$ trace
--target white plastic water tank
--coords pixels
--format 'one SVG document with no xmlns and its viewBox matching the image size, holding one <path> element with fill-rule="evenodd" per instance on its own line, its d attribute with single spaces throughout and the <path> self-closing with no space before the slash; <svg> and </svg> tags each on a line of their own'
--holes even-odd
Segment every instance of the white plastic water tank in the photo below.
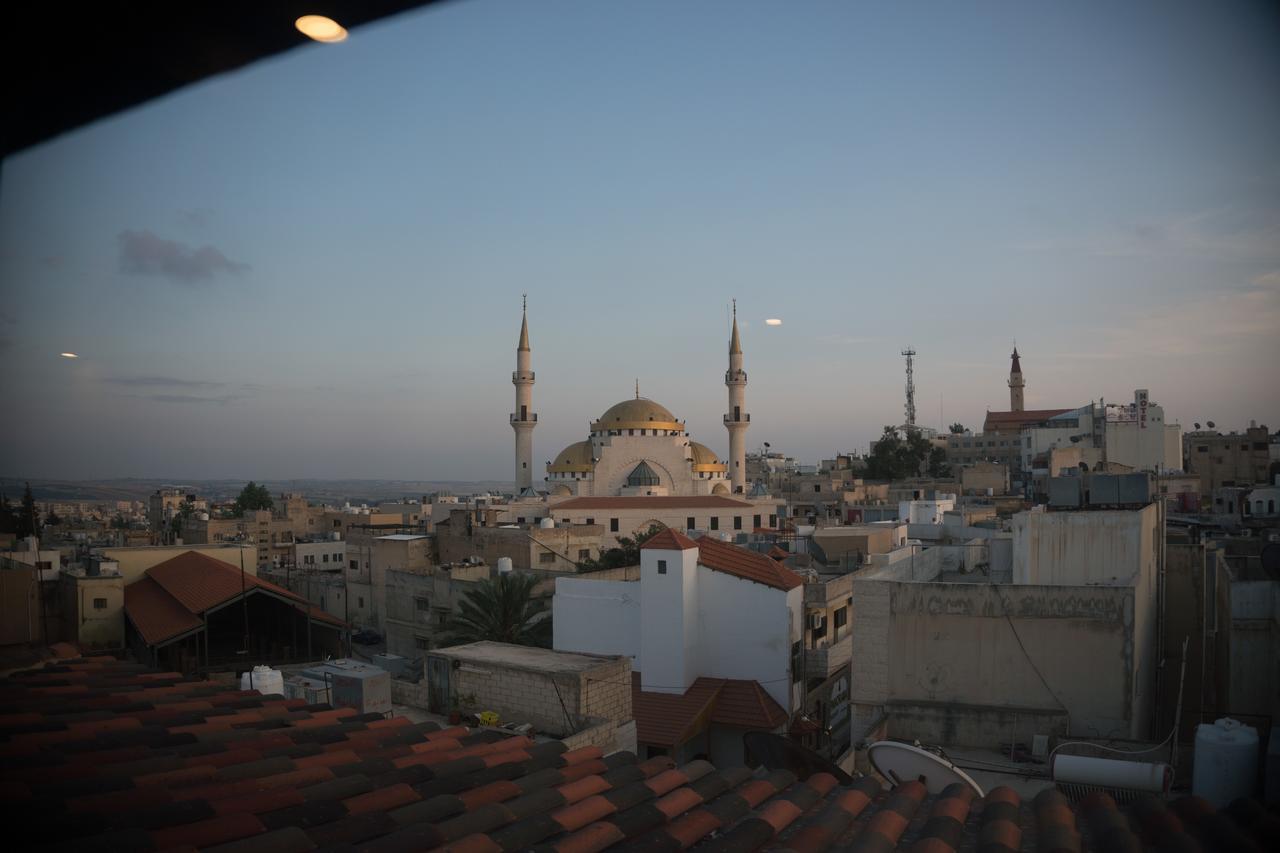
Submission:
<svg viewBox="0 0 1280 853">
<path fill-rule="evenodd" d="M 1196 731 L 1192 788 L 1193 794 L 1205 798 L 1216 808 L 1224 807 L 1237 798 L 1252 796 L 1255 786 L 1259 745 L 1256 729 L 1231 718 L 1221 718 L 1213 724 L 1199 724 Z"/>
<path fill-rule="evenodd" d="M 1152 763 L 1063 754 L 1057 754 L 1054 759 L 1051 770 L 1054 783 L 1083 785 L 1111 789 L 1157 793 L 1168 793 L 1174 774 L 1169 765 L 1162 763 Z"/>
<path fill-rule="evenodd" d="M 205 521 L 209 521 L 210 519 L 209 513 L 205 512 L 201 512 L 199 515 L 199 520 Z"/>
<path fill-rule="evenodd" d="M 241 681 L 241 690 L 255 690 L 264 695 L 278 694 L 283 696 L 284 690 L 284 680 L 281 672 L 268 666 L 256 666 L 251 670 L 242 674 Z"/>
<path fill-rule="evenodd" d="M 339 531 L 332 531 L 329 535 L 330 541 L 341 541 L 341 535 Z"/>
<path fill-rule="evenodd" d="M 512 572 L 513 568 L 513 563 L 511 558 L 507 557 L 499 557 L 497 563 L 497 570 L 500 575 Z"/>
<path fill-rule="evenodd" d="M 555 529 L 556 523 L 553 518 L 548 516 L 541 519 L 539 523 L 540 528 L 545 529 Z"/>
</svg>

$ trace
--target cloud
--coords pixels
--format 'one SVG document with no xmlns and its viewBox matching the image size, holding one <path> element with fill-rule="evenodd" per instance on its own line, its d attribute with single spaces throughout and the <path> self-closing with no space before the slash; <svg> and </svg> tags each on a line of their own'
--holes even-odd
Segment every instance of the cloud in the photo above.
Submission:
<svg viewBox="0 0 1280 853">
<path fill-rule="evenodd" d="M 244 398 L 244 395 L 232 394 L 204 397 L 195 395 L 159 393 L 160 394 L 136 395 L 125 395 L 132 397 L 161 403 L 182 404 L 222 404 Z"/>
<path fill-rule="evenodd" d="M 210 389 L 224 387 L 226 383 L 200 380 L 191 380 L 174 377 L 151 375 L 153 376 L 109 377 L 105 379 L 106 382 L 119 385 L 133 387 L 171 387 L 195 389 L 206 388 Z"/>
<path fill-rule="evenodd" d="M 193 228 L 201 228 L 208 224 L 214 214 L 213 210 L 206 208 L 197 208 L 189 210 L 179 210 L 176 214 L 176 219 L 180 225 Z"/>
<path fill-rule="evenodd" d="M 180 283 L 191 284 L 206 281 L 221 273 L 239 275 L 250 269 L 247 264 L 230 260 L 221 250 L 209 245 L 193 248 L 184 243 L 162 238 L 147 230 L 124 230 L 118 237 L 120 249 L 120 270 L 127 274 L 143 276 L 161 276 Z"/>
</svg>

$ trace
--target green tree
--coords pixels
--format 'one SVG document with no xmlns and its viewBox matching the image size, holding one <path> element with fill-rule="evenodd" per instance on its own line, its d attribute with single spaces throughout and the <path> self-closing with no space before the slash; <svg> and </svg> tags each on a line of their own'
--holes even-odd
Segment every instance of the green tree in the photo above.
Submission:
<svg viewBox="0 0 1280 853">
<path fill-rule="evenodd" d="M 660 524 L 653 524 L 646 531 L 636 534 L 634 538 L 618 537 L 618 546 L 602 553 L 599 559 L 588 559 L 579 561 L 577 565 L 579 572 L 587 572 L 638 565 L 640 561 L 640 547 L 651 538 L 665 528 Z"/>
<path fill-rule="evenodd" d="M 965 432 L 965 428 L 963 424 L 956 422 L 951 425 L 949 429 L 951 434 L 962 434 Z"/>
<path fill-rule="evenodd" d="M 948 478 L 952 476 L 952 469 L 947 459 L 946 452 L 943 448 L 934 446 L 930 449 L 928 457 L 927 470 L 929 476 L 935 478 Z"/>
<path fill-rule="evenodd" d="M 24 492 L 17 515 L 17 537 L 21 539 L 28 536 L 35 535 L 39 528 L 40 520 L 39 515 L 30 486 L 28 481 L 25 486 Z"/>
<path fill-rule="evenodd" d="M 0 491 L 0 533 L 12 533 L 16 534 L 17 526 L 17 516 L 11 503 L 5 494 Z"/>
<path fill-rule="evenodd" d="M 547 600 L 534 598 L 532 593 L 539 579 L 531 574 L 503 573 L 493 579 L 480 581 L 462 597 L 448 620 L 444 637 L 446 643 L 453 645 L 487 640 L 522 645 L 550 647 L 552 635 L 550 615 Z"/>
<path fill-rule="evenodd" d="M 917 429 L 908 430 L 904 439 L 894 426 L 886 426 L 881 437 L 873 446 L 867 458 L 867 478 L 881 480 L 897 480 L 920 476 L 926 472 L 932 447 Z"/>
<path fill-rule="evenodd" d="M 268 510 L 273 509 L 273 501 L 269 491 L 266 487 L 257 485 L 254 481 L 250 481 L 241 491 L 235 502 L 234 515 L 241 518 L 247 511 Z"/>
</svg>

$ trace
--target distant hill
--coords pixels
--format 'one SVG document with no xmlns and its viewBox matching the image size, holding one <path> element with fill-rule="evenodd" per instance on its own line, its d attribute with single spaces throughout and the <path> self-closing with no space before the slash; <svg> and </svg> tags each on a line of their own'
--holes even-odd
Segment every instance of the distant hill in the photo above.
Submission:
<svg viewBox="0 0 1280 853">
<path fill-rule="evenodd" d="M 291 479 L 261 481 L 273 494 L 298 493 L 315 502 L 340 505 L 345 502 L 356 504 L 411 498 L 418 499 L 436 492 L 447 492 L 460 495 L 488 492 L 509 493 L 514 492 L 514 483 L 507 481 L 428 481 Z M 33 496 L 39 501 L 95 501 L 146 500 L 150 494 L 161 488 L 181 488 L 214 500 L 232 500 L 246 484 L 241 480 L 174 480 L 126 478 L 97 480 L 62 480 L 30 478 Z M 27 479 L 0 476 L 0 490 L 13 501 L 21 496 Z"/>
</svg>

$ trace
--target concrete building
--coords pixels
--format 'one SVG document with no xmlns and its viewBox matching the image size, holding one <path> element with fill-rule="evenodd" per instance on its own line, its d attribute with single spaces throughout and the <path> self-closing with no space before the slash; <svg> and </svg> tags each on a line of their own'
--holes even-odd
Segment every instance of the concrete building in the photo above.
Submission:
<svg viewBox="0 0 1280 853">
<path fill-rule="evenodd" d="M 652 496 L 582 497 L 550 502 L 550 516 L 558 524 L 603 526 L 599 548 L 606 550 L 616 546 L 618 537 L 631 537 L 656 525 L 676 530 L 726 533 L 743 539 L 756 528 L 777 527 L 780 499 L 768 497 L 730 497 L 726 495 L 705 495 L 701 496 Z"/>
<path fill-rule="evenodd" d="M 896 521 L 830 526 L 817 529 L 811 538 L 809 552 L 814 560 L 827 567 L 838 567 L 847 571 L 851 571 L 867 563 L 873 555 L 885 554 L 904 545 L 907 538 L 907 524 Z"/>
<path fill-rule="evenodd" d="M 888 734 L 928 742 L 989 748 L 1037 734 L 1143 738 L 1150 734 L 1156 691 L 1156 589 L 1161 553 L 1162 507 L 1152 504 L 1130 510 L 1021 513 L 1014 518 L 1011 583 L 998 580 L 996 572 L 945 575 L 941 548 L 927 548 L 914 559 L 863 569 L 854 578 L 852 701 L 856 728 L 887 719 Z"/>
<path fill-rule="evenodd" d="M 983 461 L 979 461 L 963 467 L 958 470 L 961 494 L 966 495 L 1005 495 L 1009 493 L 1010 484 L 1009 469 L 1005 464 Z"/>
<path fill-rule="evenodd" d="M 435 650 L 426 656 L 428 709 L 442 715 L 457 710 L 467 713 L 496 712 L 500 723 L 531 723 L 536 731 L 561 739 L 572 747 L 597 746 L 607 753 L 636 750 L 636 723 L 633 715 L 630 660 L 626 657 L 574 653 L 485 641 Z"/>
<path fill-rule="evenodd" d="M 63 629 L 64 639 L 87 651 L 101 651 L 125 648 L 124 579 L 117 565 L 112 561 L 92 557 L 87 567 L 76 566 L 64 568 L 61 573 L 60 590 L 62 601 Z"/>
<path fill-rule="evenodd" d="M 553 603 L 554 647 L 559 650 L 630 656 L 639 674 L 633 701 L 636 710 L 638 742 L 646 752 L 668 754 L 680 762 L 703 753 L 731 766 L 746 762 L 741 736 L 745 728 L 780 730 L 801 707 L 804 684 L 804 581 L 766 556 L 705 536 L 695 542 L 668 528 L 641 547 L 641 576 L 638 582 L 558 578 Z"/>
<path fill-rule="evenodd" d="M 1201 495 L 1209 495 L 1224 487 L 1246 486 L 1270 482 L 1269 473 L 1271 460 L 1270 439 L 1267 427 L 1252 425 L 1243 433 L 1230 432 L 1226 434 L 1199 430 L 1187 434 L 1184 438 L 1185 471 L 1200 476 Z"/>
<path fill-rule="evenodd" d="M 580 562 L 598 559 L 604 548 L 604 526 L 600 524 L 577 524 L 567 523 L 545 527 L 538 524 L 499 524 L 494 513 L 470 509 L 456 509 L 448 520 L 436 526 L 438 558 L 441 563 L 453 563 L 475 556 L 494 566 L 501 557 L 511 558 L 514 569 L 566 572 L 576 571 Z"/>
<path fill-rule="evenodd" d="M 40 581 L 49 582 L 58 580 L 61 569 L 61 550 L 54 548 L 40 547 L 36 537 L 30 536 L 23 540 L 14 542 L 9 549 L 0 553 L 0 568 L 33 571 L 38 572 Z"/>
<path fill-rule="evenodd" d="M 95 549 L 95 553 L 115 564 L 127 585 L 143 577 L 148 569 L 172 558 L 188 552 L 195 552 L 225 563 L 238 571 L 242 565 L 249 574 L 257 575 L 256 548 L 253 544 L 229 543 L 217 543 L 205 545 L 173 545 L 117 546 L 104 547 Z"/>
<path fill-rule="evenodd" d="M 921 499 L 904 500 L 899 502 L 898 520 L 908 524 L 925 524 L 936 525 L 942 523 L 944 514 L 955 509 L 957 496 L 953 494 L 936 493 L 933 498 L 925 500 Z"/>
</svg>

